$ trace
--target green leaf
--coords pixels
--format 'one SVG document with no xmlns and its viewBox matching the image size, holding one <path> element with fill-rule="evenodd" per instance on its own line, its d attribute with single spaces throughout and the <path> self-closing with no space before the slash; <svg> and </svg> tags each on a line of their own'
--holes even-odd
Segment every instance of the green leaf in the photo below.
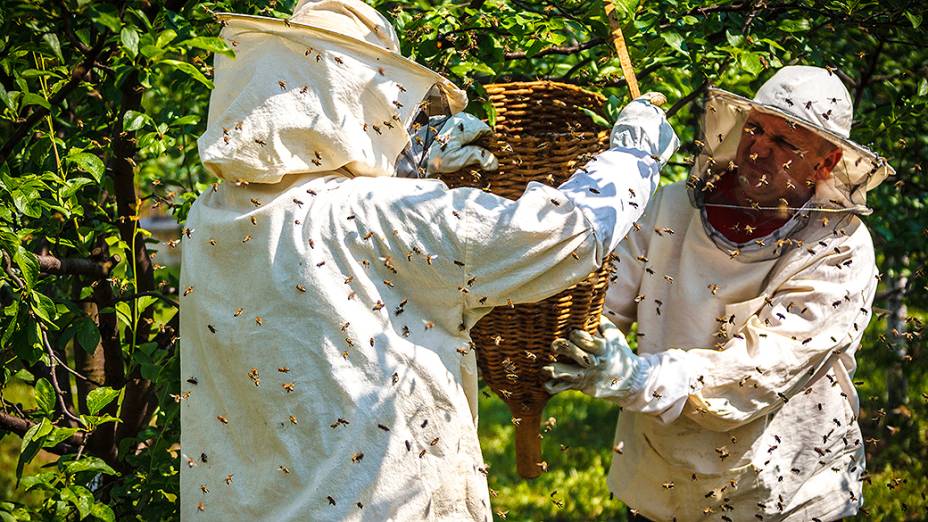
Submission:
<svg viewBox="0 0 928 522">
<path fill-rule="evenodd" d="M 804 32 L 809 31 L 811 27 L 808 19 L 800 19 L 798 20 L 784 20 L 780 22 L 779 27 L 783 31 L 792 33 L 799 32 Z"/>
<path fill-rule="evenodd" d="M 42 37 L 45 42 L 49 47 L 52 51 L 55 56 L 59 61 L 63 63 L 64 61 L 58 36 L 54 33 L 45 33 Z"/>
<path fill-rule="evenodd" d="M 90 10 L 92 20 L 110 30 L 111 32 L 115 33 L 119 32 L 122 23 L 114 6 L 101 3 L 93 3 Z"/>
<path fill-rule="evenodd" d="M 51 471 L 47 472 L 44 472 L 22 478 L 21 485 L 25 491 L 28 491 L 39 486 L 43 486 L 50 489 L 53 488 L 58 476 L 56 472 Z"/>
<path fill-rule="evenodd" d="M 195 124 L 199 123 L 200 119 L 200 115 L 187 115 L 172 121 L 169 125 L 173 127 Z"/>
<path fill-rule="evenodd" d="M 579 110 L 591 118 L 595 124 L 605 128 L 610 128 L 611 126 L 609 122 L 604 118 L 600 115 L 593 111 L 589 109 L 581 107 L 577 107 Z"/>
<path fill-rule="evenodd" d="M 19 268 L 22 274 L 22 279 L 25 284 L 27 289 L 32 289 L 37 281 L 39 270 L 38 257 L 21 246 L 19 246 L 13 259 Z"/>
<path fill-rule="evenodd" d="M 0 98 L 7 107 L 11 110 L 15 110 L 15 106 L 13 101 L 9 93 L 1 83 L 0 86 Z"/>
<path fill-rule="evenodd" d="M 76 324 L 76 338 L 81 347 L 88 353 L 93 353 L 100 341 L 101 337 L 99 330 L 94 321 L 87 317 L 85 317 Z"/>
<path fill-rule="evenodd" d="M 61 199 L 65 200 L 76 194 L 79 189 L 85 185 L 93 183 L 93 180 L 83 177 L 70 179 L 65 181 L 60 192 L 59 192 Z"/>
<path fill-rule="evenodd" d="M 123 45 L 128 52 L 130 56 L 134 58 L 138 54 L 139 34 L 134 28 L 128 27 L 123 27 L 120 33 L 120 38 Z"/>
<path fill-rule="evenodd" d="M 91 509 L 94 503 L 93 495 L 85 488 L 78 486 L 74 486 L 70 487 L 66 487 L 60 490 L 60 496 L 62 500 L 72 503 L 78 509 L 81 520 L 85 518 L 91 513 Z M 78 494 L 78 488 L 82 489 L 84 491 Z"/>
<path fill-rule="evenodd" d="M 928 79 L 924 78 L 920 81 L 920 82 L 918 86 L 918 96 L 925 96 L 928 92 Z"/>
<path fill-rule="evenodd" d="M 47 296 L 34 290 L 30 293 L 34 301 L 34 305 L 32 306 L 32 310 L 36 315 L 47 323 L 54 323 L 54 321 L 57 317 L 57 310 L 54 301 Z"/>
<path fill-rule="evenodd" d="M 740 55 L 739 59 L 741 66 L 744 70 L 754 75 L 756 75 L 763 71 L 764 68 L 759 56 L 756 53 L 744 52 Z"/>
<path fill-rule="evenodd" d="M 166 59 L 157 63 L 173 67 L 183 72 L 204 85 L 211 90 L 213 86 L 212 81 L 205 77 L 202 72 L 193 65 L 189 63 L 177 60 Z"/>
<path fill-rule="evenodd" d="M 98 519 L 102 520 L 106 522 L 115 522 L 115 515 L 113 511 L 110 507 L 105 504 L 101 503 L 95 503 L 91 511 L 91 514 Z"/>
<path fill-rule="evenodd" d="M 23 96 L 21 106 L 24 107 L 31 105 L 38 105 L 50 111 L 51 107 L 48 101 L 43 97 L 34 93 L 25 93 Z"/>
<path fill-rule="evenodd" d="M 98 182 L 99 182 L 105 170 L 105 166 L 102 160 L 94 154 L 85 152 L 78 152 L 68 155 L 66 159 L 75 164 L 79 170 L 83 171 L 89 174 Z"/>
<path fill-rule="evenodd" d="M 197 48 L 216 53 L 222 54 L 230 57 L 234 57 L 234 52 L 228 45 L 224 39 L 216 37 L 196 37 L 183 41 L 178 45 L 193 48 Z"/>
<path fill-rule="evenodd" d="M 86 399 L 88 411 L 91 415 L 95 415 L 117 397 L 118 397 L 121 391 L 108 387 L 99 387 L 89 392 Z"/>
<path fill-rule="evenodd" d="M 176 38 L 178 33 L 171 29 L 167 29 L 160 33 L 157 40 L 155 44 L 156 47 L 161 48 L 168 44 Z"/>
<path fill-rule="evenodd" d="M 914 29 L 918 29 L 921 24 L 923 19 L 921 15 L 913 13 L 907 10 L 904 14 L 911 24 Z"/>
<path fill-rule="evenodd" d="M 17 479 L 21 478 L 24 465 L 33 459 L 41 448 L 42 439 L 52 430 L 52 426 L 50 422 L 47 418 L 43 418 L 40 423 L 33 425 L 23 436 L 19 459 L 18 458 L 16 473 Z"/>
<path fill-rule="evenodd" d="M 660 34 L 662 38 L 669 46 L 682 54 L 686 55 L 687 54 L 683 47 L 684 39 L 680 34 L 673 32 L 667 31 Z"/>
<path fill-rule="evenodd" d="M 65 467 L 65 472 L 69 474 L 73 474 L 85 471 L 94 471 L 110 475 L 117 475 L 116 471 L 114 470 L 100 458 L 92 456 L 86 456 L 78 460 L 67 463 Z"/>
<path fill-rule="evenodd" d="M 54 412 L 56 399 L 55 393 L 49 381 L 44 378 L 39 378 L 35 384 L 35 398 L 39 409 L 47 415 L 49 415 Z"/>
<path fill-rule="evenodd" d="M 123 117 L 123 131 L 135 131 L 142 128 L 150 119 L 149 115 L 133 110 L 127 110 Z"/>
<path fill-rule="evenodd" d="M 55 427 L 51 433 L 47 435 L 43 443 L 43 447 L 52 447 L 71 438 L 80 429 L 76 428 L 61 428 Z"/>
</svg>

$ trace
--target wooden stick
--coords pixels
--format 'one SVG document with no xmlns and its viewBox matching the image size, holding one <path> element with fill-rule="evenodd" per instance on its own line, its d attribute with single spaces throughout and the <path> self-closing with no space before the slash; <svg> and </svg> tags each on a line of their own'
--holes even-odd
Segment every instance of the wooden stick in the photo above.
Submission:
<svg viewBox="0 0 928 522">
<path fill-rule="evenodd" d="M 623 74 L 626 80 L 632 100 L 640 97 L 640 92 L 634 71 L 617 15 L 614 0 L 605 0 L 605 10 L 610 24 L 613 42 L 619 57 Z"/>
</svg>

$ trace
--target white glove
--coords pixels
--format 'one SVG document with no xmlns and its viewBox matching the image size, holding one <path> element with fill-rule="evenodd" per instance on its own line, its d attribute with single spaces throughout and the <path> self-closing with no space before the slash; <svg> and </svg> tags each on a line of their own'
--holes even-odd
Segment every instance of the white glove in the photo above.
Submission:
<svg viewBox="0 0 928 522">
<path fill-rule="evenodd" d="M 659 93 L 649 92 L 632 101 L 622 109 L 613 128 L 610 138 L 610 148 L 618 147 L 642 150 L 658 160 L 662 168 L 681 144 L 679 139 L 667 120 L 663 110 L 651 103 L 664 96 Z"/>
<path fill-rule="evenodd" d="M 492 131 L 489 126 L 473 115 L 462 112 L 451 116 L 446 122 L 428 151 L 427 170 L 429 175 L 457 171 L 469 165 L 480 165 L 481 169 L 491 171 L 498 169 L 498 162 L 495 156 L 483 147 L 468 144 L 484 136 L 490 135 Z"/>
<path fill-rule="evenodd" d="M 631 351 L 622 332 L 606 318 L 602 317 L 599 327 L 600 336 L 595 337 L 582 330 L 575 330 L 570 333 L 570 340 L 558 339 L 552 343 L 552 349 L 559 355 L 566 356 L 574 360 L 576 364 L 555 363 L 542 368 L 552 379 L 545 384 L 545 388 L 551 395 L 567 390 L 578 390 L 590 396 L 621 402 L 644 387 L 648 374 L 648 362 Z"/>
</svg>

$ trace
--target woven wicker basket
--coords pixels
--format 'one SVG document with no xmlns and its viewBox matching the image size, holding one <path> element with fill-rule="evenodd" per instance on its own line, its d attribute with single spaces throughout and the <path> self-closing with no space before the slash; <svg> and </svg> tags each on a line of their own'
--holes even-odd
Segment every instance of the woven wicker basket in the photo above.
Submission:
<svg viewBox="0 0 928 522">
<path fill-rule="evenodd" d="M 517 471 L 523 478 L 535 478 L 544 471 L 541 455 L 540 427 L 543 410 L 550 397 L 543 387 L 545 380 L 540 368 L 555 359 L 549 345 L 553 340 L 579 328 L 595 333 L 602 310 L 612 264 L 608 262 L 577 285 L 539 303 L 498 307 L 478 322 L 471 331 L 483 380 L 508 404 L 516 424 L 516 453 Z M 510 199 L 517 199 L 531 180 L 557 187 L 593 155 L 607 148 L 608 132 L 596 126 L 580 107 L 599 112 L 605 98 L 574 86 L 549 82 L 523 82 L 486 85 L 486 90 L 497 115 L 494 138 L 488 146 L 498 157 L 500 168 L 495 172 L 461 171 L 440 176 L 451 187 L 479 187 Z"/>
</svg>

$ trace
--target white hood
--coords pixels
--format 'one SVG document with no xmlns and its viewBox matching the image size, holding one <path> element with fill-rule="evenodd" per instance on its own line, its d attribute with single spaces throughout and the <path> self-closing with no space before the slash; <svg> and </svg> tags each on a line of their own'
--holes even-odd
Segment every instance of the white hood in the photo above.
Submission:
<svg viewBox="0 0 928 522">
<path fill-rule="evenodd" d="M 231 14 L 218 15 L 224 26 L 221 35 L 235 51 L 236 57 L 215 56 L 215 88 L 211 96 L 207 130 L 198 140 L 199 154 L 208 171 L 223 179 L 253 183 L 275 183 L 290 174 L 341 172 L 350 176 L 393 176 L 396 161 L 409 142 L 409 128 L 420 109 L 420 103 L 437 92 L 444 100 L 449 112 L 459 112 L 467 104 L 466 94 L 440 75 L 399 55 L 394 29 L 378 12 L 356 0 L 301 1 L 290 20 Z"/>
</svg>

